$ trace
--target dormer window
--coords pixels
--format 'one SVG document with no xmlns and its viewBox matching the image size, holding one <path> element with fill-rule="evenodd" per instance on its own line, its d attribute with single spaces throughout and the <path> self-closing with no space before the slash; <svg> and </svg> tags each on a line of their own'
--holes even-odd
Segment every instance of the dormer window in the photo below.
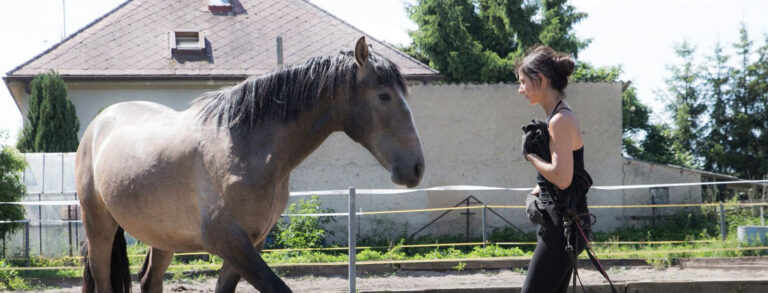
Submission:
<svg viewBox="0 0 768 293">
<path fill-rule="evenodd" d="M 171 33 L 170 43 L 172 51 L 182 51 L 186 52 L 201 51 L 205 49 L 205 40 L 203 32 L 194 31 L 190 30 L 178 30 Z"/>
<path fill-rule="evenodd" d="M 230 0 L 208 0 L 208 7 L 211 12 L 216 13 L 227 13 L 231 11 L 232 10 L 232 6 L 231 5 Z"/>
</svg>

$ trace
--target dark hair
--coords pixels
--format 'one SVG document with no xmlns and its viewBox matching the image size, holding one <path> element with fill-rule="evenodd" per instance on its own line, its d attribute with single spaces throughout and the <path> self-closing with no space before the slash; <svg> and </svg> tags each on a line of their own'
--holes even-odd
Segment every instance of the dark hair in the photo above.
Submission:
<svg viewBox="0 0 768 293">
<path fill-rule="evenodd" d="M 563 53 L 559 53 L 547 46 L 540 45 L 531 49 L 522 60 L 517 65 L 515 70 L 518 75 L 525 74 L 528 78 L 537 83 L 540 83 L 538 75 L 540 73 L 549 79 L 551 86 L 562 94 L 568 82 L 568 78 L 573 72 L 575 64 L 569 55 Z"/>
<path fill-rule="evenodd" d="M 355 84 L 357 71 L 354 51 L 342 51 L 338 55 L 312 58 L 302 64 L 288 66 L 274 72 L 251 78 L 234 86 L 202 94 L 192 104 L 203 104 L 198 116 L 204 123 L 215 122 L 218 127 L 237 128 L 243 126 L 254 126 L 266 120 L 279 121 L 283 123 L 296 119 L 299 114 L 309 108 L 320 99 L 333 96 L 337 90 L 350 92 Z M 376 75 L 379 84 L 388 85 L 406 90 L 405 82 L 397 66 L 381 55 L 371 52 L 368 58 Z"/>
</svg>

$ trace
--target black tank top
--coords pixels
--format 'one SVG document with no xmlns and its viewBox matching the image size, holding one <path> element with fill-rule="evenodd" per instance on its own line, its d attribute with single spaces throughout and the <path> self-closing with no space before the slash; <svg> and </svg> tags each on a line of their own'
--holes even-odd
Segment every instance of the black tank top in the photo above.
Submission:
<svg viewBox="0 0 768 293">
<path fill-rule="evenodd" d="M 567 189 L 576 189 L 583 190 L 581 193 L 585 194 L 592 182 L 591 178 L 585 169 L 584 158 L 584 146 L 583 146 L 573 152 L 573 165 L 574 169 L 572 183 Z M 537 182 L 543 193 L 551 196 L 555 196 L 556 187 L 551 183 L 540 173 L 537 174 Z M 571 109 L 566 107 L 558 108 L 562 103 L 561 99 L 556 105 L 552 113 L 547 120 L 547 125 L 555 114 L 564 109 L 567 110 L 572 111 Z M 588 183 L 588 186 L 584 186 Z"/>
</svg>

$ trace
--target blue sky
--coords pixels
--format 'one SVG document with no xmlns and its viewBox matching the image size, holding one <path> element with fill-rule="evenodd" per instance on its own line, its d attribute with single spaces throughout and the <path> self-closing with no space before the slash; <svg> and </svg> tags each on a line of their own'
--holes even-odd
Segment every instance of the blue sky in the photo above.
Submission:
<svg viewBox="0 0 768 293">
<path fill-rule="evenodd" d="M 768 8 L 768 1 L 748 0 L 571 0 L 578 10 L 589 13 L 589 17 L 576 26 L 577 35 L 582 38 L 592 38 L 592 44 L 579 55 L 580 60 L 599 66 L 620 65 L 624 68 L 623 80 L 630 80 L 638 89 L 639 98 L 654 109 L 654 121 L 667 121 L 662 112 L 663 108 L 658 92 L 665 90 L 666 66 L 675 63 L 673 46 L 685 39 L 697 47 L 697 61 L 703 61 L 706 55 L 710 55 L 716 42 L 722 42 L 728 54 L 732 52 L 732 45 L 738 38 L 738 31 L 742 23 L 746 26 L 755 45 L 764 45 L 768 31 L 768 17 L 764 16 Z M 64 34 L 63 25 L 62 0 L 4 1 L 0 2 L 0 73 L 4 76 L 6 72 L 26 61 L 58 42 Z M 407 32 L 417 27 L 405 14 L 404 4 L 415 0 L 310 0 L 317 5 L 378 39 L 394 43 L 406 44 L 410 42 Z M 123 0 L 66 0 L 66 33 L 71 34 L 123 2 Z M 0 131 L 8 131 L 13 142 L 21 125 L 22 118 L 5 86 L 0 86 Z"/>
</svg>

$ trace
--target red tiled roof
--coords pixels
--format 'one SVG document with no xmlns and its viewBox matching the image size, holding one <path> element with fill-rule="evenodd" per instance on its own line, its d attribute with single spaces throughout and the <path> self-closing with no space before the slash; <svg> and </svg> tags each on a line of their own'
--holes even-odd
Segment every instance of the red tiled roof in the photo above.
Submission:
<svg viewBox="0 0 768 293">
<path fill-rule="evenodd" d="M 359 37 L 365 35 L 374 51 L 384 56 L 399 66 L 404 76 L 437 77 L 438 72 L 390 46 L 379 41 L 314 5 L 302 0 L 232 0 L 234 15 L 215 15 L 209 11 L 205 1 L 196 0 L 167 1 L 163 0 L 129 0 L 51 48 L 9 72 L 8 77 L 23 77 L 54 70 L 65 78 L 90 77 L 125 77 L 136 78 L 158 76 L 212 77 L 258 75 L 277 69 L 276 36 L 282 36 L 284 64 L 301 63 L 311 57 L 337 54 L 341 50 L 351 50 Z M 169 46 L 169 32 L 183 29 L 202 31 L 208 44 L 208 53 L 195 56 L 172 55 Z"/>
</svg>

